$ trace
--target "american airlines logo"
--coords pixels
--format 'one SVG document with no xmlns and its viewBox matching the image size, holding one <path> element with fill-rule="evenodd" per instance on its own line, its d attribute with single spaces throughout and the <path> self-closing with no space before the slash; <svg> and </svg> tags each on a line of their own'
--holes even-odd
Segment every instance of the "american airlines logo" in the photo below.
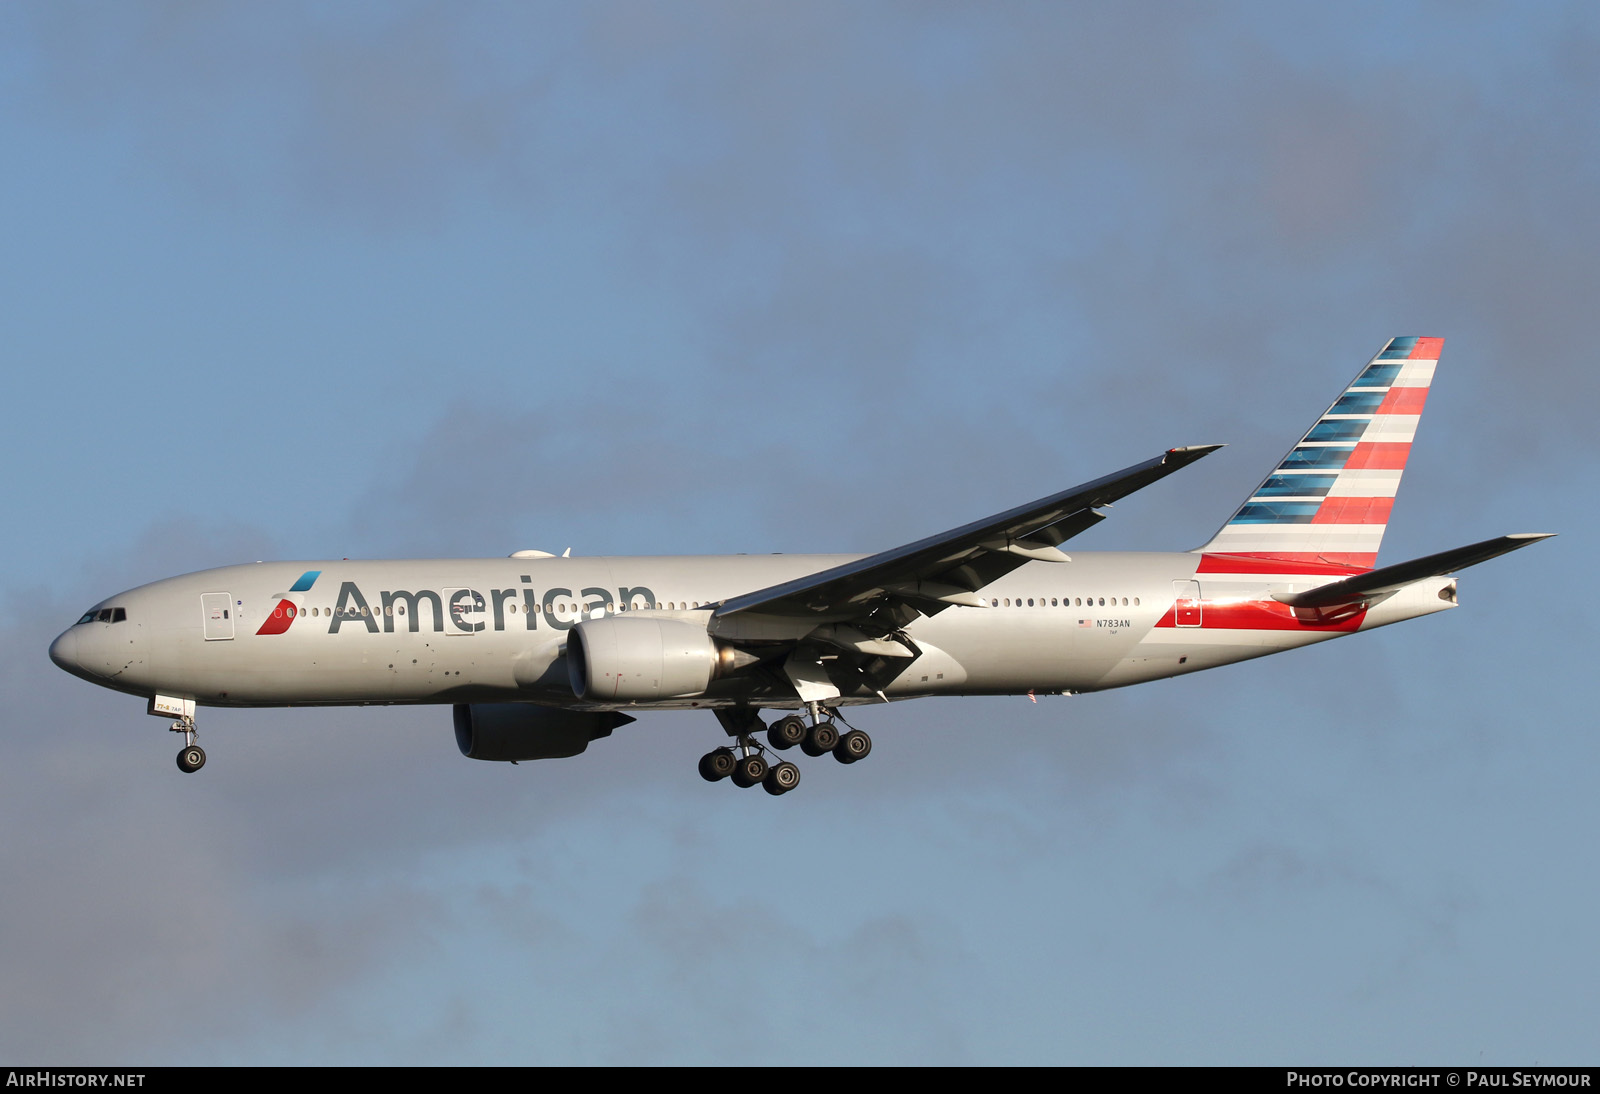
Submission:
<svg viewBox="0 0 1600 1094">
<path fill-rule="evenodd" d="M 361 627 L 369 633 L 422 632 L 466 634 L 512 629 L 537 630 L 541 623 L 555 630 L 566 630 L 598 611 L 610 612 L 617 608 L 653 609 L 658 605 L 652 589 L 642 586 L 611 589 L 590 586 L 576 591 L 556 586 L 542 593 L 528 586 L 480 591 L 469 588 L 382 590 L 371 600 L 354 581 L 343 581 L 334 606 L 326 612 L 327 633 L 338 634 L 342 628 Z M 296 619 L 312 616 L 320 627 L 322 610 L 304 606 L 302 594 L 310 591 L 322 571 L 308 571 L 283 595 L 256 634 L 271 635 L 286 633 Z"/>
<path fill-rule="evenodd" d="M 280 599 L 278 605 L 268 616 L 256 634 L 261 635 L 280 634 L 286 632 L 301 610 L 295 601 L 286 595 Z M 289 594 L 308 592 L 312 587 L 322 571 L 307 571 L 290 587 Z"/>
</svg>

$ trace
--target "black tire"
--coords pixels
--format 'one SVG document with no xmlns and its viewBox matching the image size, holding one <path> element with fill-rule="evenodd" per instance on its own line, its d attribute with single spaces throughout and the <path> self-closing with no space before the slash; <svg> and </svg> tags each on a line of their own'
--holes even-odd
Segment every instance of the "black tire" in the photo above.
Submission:
<svg viewBox="0 0 1600 1094">
<path fill-rule="evenodd" d="M 734 773 L 736 759 L 731 749 L 722 746 L 703 756 L 699 763 L 700 774 L 707 782 L 716 782 L 726 778 Z"/>
<path fill-rule="evenodd" d="M 769 794 L 776 796 L 786 793 L 798 786 L 800 779 L 800 770 L 793 762 L 781 761 L 771 767 L 763 781 L 763 786 Z"/>
<path fill-rule="evenodd" d="M 852 729 L 841 736 L 833 751 L 835 757 L 840 763 L 851 764 L 867 757 L 871 753 L 872 745 L 870 737 L 862 731 Z"/>
<path fill-rule="evenodd" d="M 811 727 L 802 746 L 803 751 L 810 756 L 819 757 L 832 751 L 839 742 L 839 732 L 831 722 L 819 722 Z"/>
<path fill-rule="evenodd" d="M 196 745 L 186 747 L 179 752 L 177 758 L 177 765 L 182 772 L 189 773 L 197 771 L 204 766 L 206 759 L 203 749 Z"/>
<path fill-rule="evenodd" d="M 796 715 L 789 715 L 775 722 L 767 731 L 767 739 L 772 747 L 779 750 L 786 750 L 800 744 L 805 740 L 807 729 L 804 719 Z"/>
<path fill-rule="evenodd" d="M 758 755 L 750 755 L 737 760 L 732 776 L 732 781 L 741 788 L 750 788 L 762 782 L 768 772 L 768 764 Z"/>
</svg>

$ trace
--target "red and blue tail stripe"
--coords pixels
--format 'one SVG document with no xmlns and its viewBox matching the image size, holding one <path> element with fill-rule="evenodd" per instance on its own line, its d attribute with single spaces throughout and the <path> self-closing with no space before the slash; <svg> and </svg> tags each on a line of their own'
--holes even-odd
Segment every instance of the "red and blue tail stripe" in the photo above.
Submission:
<svg viewBox="0 0 1600 1094">
<path fill-rule="evenodd" d="M 1373 568 L 1444 340 L 1440 337 L 1392 338 L 1204 548 L 1201 572 L 1333 572 Z"/>
</svg>

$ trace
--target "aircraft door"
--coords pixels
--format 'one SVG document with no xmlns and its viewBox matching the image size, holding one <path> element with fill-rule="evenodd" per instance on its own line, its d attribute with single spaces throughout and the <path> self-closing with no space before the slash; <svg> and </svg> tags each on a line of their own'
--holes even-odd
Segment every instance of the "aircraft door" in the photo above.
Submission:
<svg viewBox="0 0 1600 1094">
<path fill-rule="evenodd" d="M 1177 627 L 1200 627 L 1202 622 L 1202 606 L 1199 582 L 1192 580 L 1173 581 L 1175 592 L 1174 620 Z"/>
<path fill-rule="evenodd" d="M 205 641 L 230 640 L 235 637 L 234 604 L 230 592 L 211 592 L 202 594 L 202 610 L 203 632 Z"/>
</svg>

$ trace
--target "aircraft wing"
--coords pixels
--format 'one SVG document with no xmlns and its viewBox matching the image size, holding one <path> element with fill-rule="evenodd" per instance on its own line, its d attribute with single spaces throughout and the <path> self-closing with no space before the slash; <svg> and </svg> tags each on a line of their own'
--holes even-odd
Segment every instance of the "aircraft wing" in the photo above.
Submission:
<svg viewBox="0 0 1600 1094">
<path fill-rule="evenodd" d="M 860 620 L 885 608 L 892 609 L 875 630 L 884 633 L 904 625 L 918 614 L 932 615 L 952 605 L 983 605 L 975 591 L 1029 561 L 1071 561 L 1057 546 L 1104 518 L 1094 511 L 1156 481 L 1223 446 L 1203 445 L 1170 449 L 1162 455 L 1104 477 L 972 523 L 862 559 L 725 601 L 713 613 L 714 622 L 738 615 L 798 617 L 819 622 Z"/>
<path fill-rule="evenodd" d="M 1552 536 L 1552 533 L 1521 533 L 1507 535 L 1413 560 L 1381 568 L 1302 592 L 1275 596 L 1278 601 L 1300 608 L 1323 608 L 1386 596 L 1411 583 L 1429 577 L 1442 576 L 1491 559 Z"/>
</svg>

